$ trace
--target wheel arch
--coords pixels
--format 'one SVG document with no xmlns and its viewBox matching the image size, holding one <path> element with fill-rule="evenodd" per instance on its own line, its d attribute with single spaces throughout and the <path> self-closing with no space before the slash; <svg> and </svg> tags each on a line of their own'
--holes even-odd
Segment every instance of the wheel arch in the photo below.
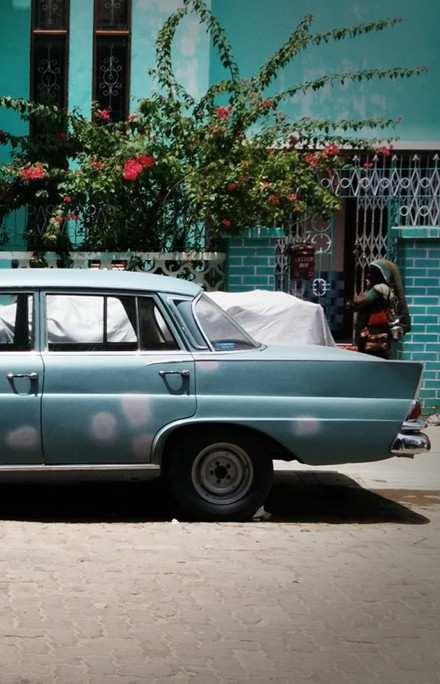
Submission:
<svg viewBox="0 0 440 684">
<path fill-rule="evenodd" d="M 288 461 L 295 460 L 295 456 L 291 453 L 277 441 L 265 433 L 253 427 L 229 421 L 214 421 L 197 421 L 175 425 L 162 432 L 156 439 L 153 444 L 151 462 L 154 464 L 162 465 L 177 443 L 184 437 L 196 430 L 207 432 L 223 428 L 228 431 L 232 430 L 255 440 L 264 446 L 270 456 L 271 460 L 278 459 Z"/>
</svg>

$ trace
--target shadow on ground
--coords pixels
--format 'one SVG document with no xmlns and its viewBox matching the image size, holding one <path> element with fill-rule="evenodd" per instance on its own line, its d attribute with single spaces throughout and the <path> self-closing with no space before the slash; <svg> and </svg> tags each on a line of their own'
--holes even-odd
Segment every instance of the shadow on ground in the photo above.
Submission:
<svg viewBox="0 0 440 684">
<path fill-rule="evenodd" d="M 376 523 L 427 524 L 430 519 L 413 509 L 428 509 L 440 505 L 440 492 L 385 491 L 375 492 L 363 488 L 350 478 L 337 472 L 319 473 L 311 472 L 278 471 L 274 474 L 274 483 L 265 505 L 266 515 L 261 519 L 269 523 L 319 522 L 337 524 Z M 0 489 L 0 520 L 24 520 L 46 522 L 153 522 L 169 521 L 175 518 L 184 521 L 175 508 L 165 484 L 159 480 L 142 483 L 94 483 L 70 485 L 45 485 L 1 484 Z"/>
<path fill-rule="evenodd" d="M 272 522 L 317 522 L 349 524 L 361 523 L 370 524 L 379 523 L 426 524 L 430 522 L 429 518 L 414 509 L 422 509 L 424 514 L 429 507 L 440 505 L 440 497 L 438 492 L 412 492 L 408 490 L 386 490 L 374 491 L 363 488 L 349 477 L 336 472 L 292 471 L 277 470 L 274 476 L 274 484 L 265 504 L 265 509 L 271 516 Z"/>
</svg>

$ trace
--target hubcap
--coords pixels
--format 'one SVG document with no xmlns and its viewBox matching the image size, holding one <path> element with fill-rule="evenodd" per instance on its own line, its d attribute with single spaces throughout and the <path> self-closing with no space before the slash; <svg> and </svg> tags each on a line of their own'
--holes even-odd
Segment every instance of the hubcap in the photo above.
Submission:
<svg viewBox="0 0 440 684">
<path fill-rule="evenodd" d="M 218 504 L 231 504 L 241 499 L 247 493 L 251 486 L 253 478 L 253 468 L 251 460 L 247 452 L 237 445 L 228 443 L 217 443 L 208 446 L 197 455 L 192 468 L 192 479 L 194 487 L 199 495 L 208 502 Z"/>
</svg>

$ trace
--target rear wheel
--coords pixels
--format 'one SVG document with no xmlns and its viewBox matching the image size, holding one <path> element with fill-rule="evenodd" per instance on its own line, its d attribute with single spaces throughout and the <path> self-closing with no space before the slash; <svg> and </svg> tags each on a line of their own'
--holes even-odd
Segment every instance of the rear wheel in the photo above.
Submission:
<svg viewBox="0 0 440 684">
<path fill-rule="evenodd" d="M 214 520 L 223 521 L 248 519 L 263 504 L 272 484 L 273 467 L 270 457 L 264 452 L 264 448 L 248 435 L 237 430 L 229 429 L 214 431 L 199 431 L 189 433 L 175 445 L 172 451 L 168 456 L 164 470 L 172 493 L 176 501 L 185 513 L 198 520 Z"/>
</svg>

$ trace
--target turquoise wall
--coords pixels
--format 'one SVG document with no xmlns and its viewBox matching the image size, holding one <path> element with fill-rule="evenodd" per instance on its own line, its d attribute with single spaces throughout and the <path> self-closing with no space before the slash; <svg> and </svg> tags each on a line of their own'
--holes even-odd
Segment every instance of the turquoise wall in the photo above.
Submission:
<svg viewBox="0 0 440 684">
<path fill-rule="evenodd" d="M 133 98 L 145 97 L 153 89 L 157 88 L 157 84 L 151 81 L 147 71 L 155 66 L 155 43 L 157 35 L 166 20 L 175 10 L 184 4 L 179 0 L 133 0 L 132 51 L 131 84 L 131 93 Z M 209 85 L 209 73 L 210 43 L 205 29 L 193 15 L 184 18 L 176 33 L 173 56 L 173 64 L 177 79 L 193 97 L 199 97 L 205 92 Z M 211 0 L 205 0 L 205 4 L 210 8 Z"/>
<path fill-rule="evenodd" d="M 252 75 L 265 60 L 278 49 L 306 13 L 313 13 L 315 32 L 391 16 L 403 16 L 403 23 L 381 33 L 307 49 L 290 65 L 284 69 L 275 86 L 275 90 L 334 71 L 348 71 L 356 69 L 424 64 L 432 67 L 429 73 L 411 79 L 329 87 L 317 93 L 299 96 L 282 108 L 291 116 L 366 117 L 403 117 L 398 129 L 402 147 L 440 147 L 438 115 L 440 108 L 440 43 L 437 34 L 440 23 L 440 2 L 436 0 L 297 0 L 209 0 L 208 4 L 225 28 L 244 77 Z M 25 97 L 29 96 L 30 0 L 0 0 L 0 94 Z M 154 41 L 165 19 L 182 4 L 182 0 L 133 0 L 131 83 L 132 109 L 136 107 L 135 99 L 146 96 L 155 87 L 147 73 L 155 63 Z M 204 28 L 194 16 L 185 19 L 177 33 L 174 54 L 174 62 L 179 80 L 196 97 L 205 91 L 209 83 L 222 78 L 224 74 L 214 52 L 210 56 L 210 44 Z M 91 75 L 93 48 L 93 0 L 71 0 L 71 31 L 69 49 L 69 108 L 79 106 L 84 113 L 89 110 L 92 90 Z M 0 110 L 0 128 L 19 130 L 11 114 Z"/>
<path fill-rule="evenodd" d="M 29 98 L 30 31 L 30 0 L 0 0 L 0 96 L 22 97 Z M 13 113 L 0 108 L 0 129 L 12 130 L 17 134 L 24 132 L 26 128 L 17 116 Z M 7 158 L 7 150 L 0 146 L 0 163 Z"/>
<path fill-rule="evenodd" d="M 392 118 L 403 117 L 397 131 L 402 147 L 413 146 L 440 147 L 439 113 L 440 109 L 440 42 L 438 38 L 438 28 L 440 24 L 440 0 L 289 0 L 212 0 L 212 9 L 229 36 L 243 77 L 254 75 L 259 67 L 281 46 L 305 14 L 310 13 L 314 16 L 313 33 L 389 17 L 403 17 L 403 22 L 395 27 L 358 38 L 306 49 L 291 65 L 284 69 L 276 84 L 275 91 L 282 90 L 297 83 L 319 77 L 324 74 L 364 69 L 403 66 L 429 65 L 431 69 L 430 73 L 409 79 L 394 81 L 373 81 L 363 84 L 329 87 L 314 94 L 300 95 L 293 101 L 282 106 L 283 110 L 291 116 L 346 117 L 366 118 L 375 117 Z M 211 61 L 211 82 L 217 81 L 225 75 L 217 59 Z"/>
</svg>

